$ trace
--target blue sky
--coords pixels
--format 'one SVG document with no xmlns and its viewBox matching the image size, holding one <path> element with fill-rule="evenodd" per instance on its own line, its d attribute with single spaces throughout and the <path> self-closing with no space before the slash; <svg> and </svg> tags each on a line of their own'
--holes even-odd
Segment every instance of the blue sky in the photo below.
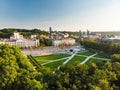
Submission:
<svg viewBox="0 0 120 90">
<path fill-rule="evenodd" d="M 29 29 L 38 28 L 46 30 L 48 30 L 49 27 L 52 27 L 54 31 L 55 30 L 64 30 L 77 31 L 80 29 L 84 31 L 84 30 L 88 29 L 92 31 L 101 31 L 99 30 L 106 31 L 119 31 L 120 29 L 120 0 L 0 0 L 0 28 L 24 28 Z"/>
</svg>

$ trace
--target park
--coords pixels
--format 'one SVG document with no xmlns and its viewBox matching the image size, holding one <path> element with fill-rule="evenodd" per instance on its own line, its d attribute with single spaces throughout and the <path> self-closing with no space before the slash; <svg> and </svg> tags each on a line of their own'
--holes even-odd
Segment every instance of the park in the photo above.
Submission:
<svg viewBox="0 0 120 90">
<path fill-rule="evenodd" d="M 97 64 L 101 64 L 106 62 L 112 59 L 109 58 L 111 57 L 109 57 L 102 52 L 98 52 L 89 50 L 79 50 L 76 48 L 75 47 L 72 53 L 67 51 L 66 53 L 64 52 L 65 53 L 60 53 L 58 52 L 53 54 L 47 55 L 37 56 L 33 56 L 34 60 L 40 65 L 48 67 L 53 71 L 54 71 L 60 68 L 61 65 L 72 65 L 76 63 L 85 64 L 89 66 L 89 65 L 93 63 Z"/>
</svg>

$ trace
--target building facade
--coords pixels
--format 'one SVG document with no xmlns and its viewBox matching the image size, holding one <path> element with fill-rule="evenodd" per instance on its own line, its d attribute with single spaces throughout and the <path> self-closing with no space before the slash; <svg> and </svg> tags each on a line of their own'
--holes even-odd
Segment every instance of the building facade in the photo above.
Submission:
<svg viewBox="0 0 120 90">
<path fill-rule="evenodd" d="M 14 35 L 9 38 L 11 39 L 5 39 L 0 41 L 0 44 L 7 44 L 12 45 L 16 45 L 20 47 L 28 47 L 32 46 L 37 47 L 39 44 L 39 40 L 35 39 L 26 39 L 22 37 L 24 36 L 20 35 L 18 34 L 20 33 L 14 33 Z"/>
<path fill-rule="evenodd" d="M 63 44 L 64 45 L 74 45 L 75 43 L 75 39 L 61 39 L 57 40 L 52 40 L 52 45 L 54 46 L 58 46 Z"/>
</svg>

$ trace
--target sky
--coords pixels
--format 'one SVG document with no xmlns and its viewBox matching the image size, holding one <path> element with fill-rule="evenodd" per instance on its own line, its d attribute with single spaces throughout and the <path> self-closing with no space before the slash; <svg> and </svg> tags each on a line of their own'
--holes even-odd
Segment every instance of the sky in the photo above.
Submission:
<svg viewBox="0 0 120 90">
<path fill-rule="evenodd" d="M 120 31 L 120 0 L 0 0 L 0 28 L 17 28 L 32 29 L 36 28 L 44 30 L 49 30 L 49 27 L 52 27 L 53 30 L 60 31 L 77 31 L 81 30 L 82 31 L 86 31 L 87 29 L 91 31 Z"/>
</svg>

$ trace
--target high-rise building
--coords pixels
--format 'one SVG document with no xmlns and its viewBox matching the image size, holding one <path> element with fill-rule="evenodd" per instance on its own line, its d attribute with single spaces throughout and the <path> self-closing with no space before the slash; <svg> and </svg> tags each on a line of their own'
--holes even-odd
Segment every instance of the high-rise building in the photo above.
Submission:
<svg viewBox="0 0 120 90">
<path fill-rule="evenodd" d="M 52 31 L 52 27 L 49 27 L 49 31 L 50 33 L 49 37 L 51 40 Z"/>
</svg>

